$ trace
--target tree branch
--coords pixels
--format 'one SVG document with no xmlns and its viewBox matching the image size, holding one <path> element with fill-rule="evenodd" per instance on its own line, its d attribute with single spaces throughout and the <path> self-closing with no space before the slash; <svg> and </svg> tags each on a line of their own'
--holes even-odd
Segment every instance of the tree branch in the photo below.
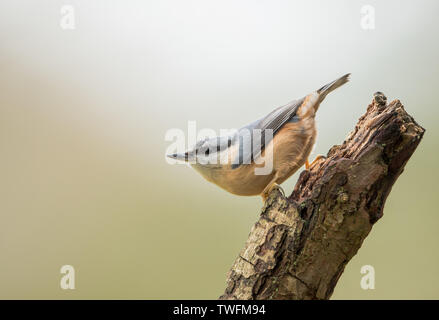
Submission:
<svg viewBox="0 0 439 320">
<path fill-rule="evenodd" d="M 413 118 L 407 114 L 399 100 L 386 104 L 386 97 L 381 93 L 375 93 L 373 102 L 368 106 L 367 111 L 359 120 L 355 128 L 341 145 L 336 145 L 329 150 L 327 158 L 319 161 L 308 171 L 302 172 L 293 192 L 289 198 L 285 198 L 277 189 L 271 193 L 262 210 L 259 220 L 253 227 L 244 248 L 241 252 L 228 274 L 227 287 L 221 299 L 329 299 L 333 292 L 334 288 L 346 265 L 357 252 L 375 222 L 382 217 L 384 204 L 393 185 L 422 138 L 425 130 L 415 122 Z"/>
</svg>

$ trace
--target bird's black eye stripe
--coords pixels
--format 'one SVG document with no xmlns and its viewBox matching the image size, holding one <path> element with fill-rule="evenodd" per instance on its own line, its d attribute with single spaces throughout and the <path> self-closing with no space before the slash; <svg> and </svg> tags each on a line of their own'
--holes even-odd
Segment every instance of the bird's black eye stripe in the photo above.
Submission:
<svg viewBox="0 0 439 320">
<path fill-rule="evenodd" d="M 209 149 L 208 148 L 205 152 L 205 154 L 207 157 L 210 153 Z"/>
</svg>

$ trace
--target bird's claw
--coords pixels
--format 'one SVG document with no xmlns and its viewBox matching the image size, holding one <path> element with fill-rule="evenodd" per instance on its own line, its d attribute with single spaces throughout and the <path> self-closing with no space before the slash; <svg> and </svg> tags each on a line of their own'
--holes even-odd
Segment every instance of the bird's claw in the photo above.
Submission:
<svg viewBox="0 0 439 320">
<path fill-rule="evenodd" d="M 269 196 L 275 189 L 279 191 L 285 199 L 285 192 L 282 187 L 275 183 L 265 192 L 261 195 L 263 199 L 264 203 L 267 200 Z"/>
<path fill-rule="evenodd" d="M 305 169 L 308 170 L 316 164 L 316 162 L 317 162 L 321 159 L 326 159 L 326 157 L 322 155 L 318 155 L 310 164 L 307 158 L 307 161 L 306 159 L 305 165 Z"/>
</svg>

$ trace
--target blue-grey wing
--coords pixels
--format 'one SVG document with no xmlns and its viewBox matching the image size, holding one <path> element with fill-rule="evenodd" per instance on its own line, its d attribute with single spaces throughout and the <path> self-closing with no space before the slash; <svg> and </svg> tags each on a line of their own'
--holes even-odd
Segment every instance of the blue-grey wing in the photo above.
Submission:
<svg viewBox="0 0 439 320">
<path fill-rule="evenodd" d="M 305 98 L 300 99 L 292 101 L 286 105 L 280 107 L 274 110 L 266 116 L 260 120 L 260 121 L 257 125 L 257 129 L 265 130 L 269 129 L 273 130 L 274 134 L 286 123 L 291 121 L 296 114 L 298 109 L 302 104 Z"/>
<path fill-rule="evenodd" d="M 226 149 L 231 145 L 235 138 L 235 134 L 230 134 L 230 135 L 214 137 L 208 138 L 207 136 L 205 139 L 198 141 L 195 147 L 195 151 L 204 153 L 208 151 L 214 153 L 222 151 Z"/>
<path fill-rule="evenodd" d="M 238 130 L 236 138 L 233 142 L 235 143 L 239 143 L 239 151 L 232 163 L 232 168 L 236 168 L 243 164 L 249 164 L 261 154 L 265 147 L 282 127 L 285 124 L 292 121 L 297 121 L 298 119 L 296 114 L 298 109 L 302 104 L 305 98 L 293 101 L 285 105 L 277 108 L 264 117 Z"/>
</svg>

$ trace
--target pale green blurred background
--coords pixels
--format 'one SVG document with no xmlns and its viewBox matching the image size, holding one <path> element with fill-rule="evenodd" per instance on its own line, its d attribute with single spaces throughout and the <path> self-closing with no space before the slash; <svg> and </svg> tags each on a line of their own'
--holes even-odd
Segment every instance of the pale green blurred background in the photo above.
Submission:
<svg viewBox="0 0 439 320">
<path fill-rule="evenodd" d="M 333 295 L 333 299 L 439 299 L 439 226 L 437 174 L 438 141 L 439 36 L 439 1 L 254 1 L 159 0 L 153 1 L 29 1 L 5 0 L 0 3 L 0 283 L 0 298 L 110 299 L 215 299 L 224 291 L 226 274 L 242 247 L 262 205 L 260 197 L 245 198 L 231 195 L 204 180 L 185 165 L 170 166 L 165 161 L 164 154 L 170 143 L 163 138 L 169 128 L 187 129 L 187 120 L 196 120 L 198 127 L 215 129 L 239 127 L 347 72 L 352 72 L 352 81 L 328 97 L 318 113 L 319 136 L 314 154 L 325 154 L 331 145 L 341 143 L 370 102 L 375 91 L 383 91 L 390 100 L 400 98 L 408 111 L 428 132 L 394 187 L 385 207 L 384 216 L 375 226 L 359 252 L 349 264 Z M 76 290 L 60 290 L 60 267 L 67 263 L 76 268 Z M 375 266 L 376 290 L 363 291 L 360 287 L 360 267 L 367 264 Z M 75 8 L 76 30 L 62 30 L 60 7 L 69 3 Z M 376 9 L 376 30 L 361 29 L 361 7 L 368 4 Z M 297 173 L 282 185 L 289 195 L 297 178 Z"/>
</svg>

